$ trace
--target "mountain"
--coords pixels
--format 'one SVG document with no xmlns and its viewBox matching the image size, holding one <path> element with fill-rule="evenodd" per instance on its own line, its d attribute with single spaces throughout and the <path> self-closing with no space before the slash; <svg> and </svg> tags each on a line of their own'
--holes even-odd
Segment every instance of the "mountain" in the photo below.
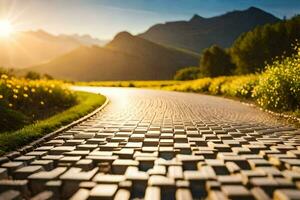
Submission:
<svg viewBox="0 0 300 200">
<path fill-rule="evenodd" d="M 16 33 L 9 38 L 4 39 L 0 39 L 0 66 L 18 68 L 22 68 L 43 63 L 48 61 L 58 56 L 62 55 L 75 49 L 82 45 L 86 45 L 99 44 L 99 41 L 93 38 L 87 36 L 71 35 L 58 35 L 58 36 L 50 34 L 42 30 L 37 31 L 33 31 L 21 32 Z"/>
<path fill-rule="evenodd" d="M 70 37 L 76 40 L 82 44 L 82 45 L 86 45 L 89 46 L 94 45 L 103 46 L 109 42 L 108 40 L 100 40 L 96 38 L 94 38 L 87 34 L 83 35 L 76 34 L 70 35 L 63 34 L 58 36 L 69 38 Z"/>
<path fill-rule="evenodd" d="M 145 32 L 138 35 L 138 36 L 148 40 L 162 44 L 191 50 L 196 52 L 200 52 L 204 49 L 214 44 L 216 44 L 222 47 L 229 47 L 240 34 L 248 31 L 259 25 L 278 22 L 280 19 L 258 8 L 251 7 L 246 10 L 229 12 L 219 16 L 209 18 L 205 18 L 195 14 L 189 21 L 183 21 L 167 22 L 163 24 L 158 24 L 151 27 Z"/>
<path fill-rule="evenodd" d="M 47 63 L 29 68 L 26 70 L 31 70 L 52 75 L 57 78 L 79 81 L 108 80 L 148 80 L 171 79 L 176 71 L 183 67 L 198 64 L 198 55 L 188 52 L 163 46 L 132 35 L 127 32 L 121 32 L 109 43 L 105 47 L 93 46 L 89 47 L 83 46 L 74 50 Z"/>
</svg>

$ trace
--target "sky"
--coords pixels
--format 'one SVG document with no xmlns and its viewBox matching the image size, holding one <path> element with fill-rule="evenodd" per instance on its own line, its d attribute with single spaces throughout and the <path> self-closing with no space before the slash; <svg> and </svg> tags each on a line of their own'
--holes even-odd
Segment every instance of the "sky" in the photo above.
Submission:
<svg viewBox="0 0 300 200">
<path fill-rule="evenodd" d="M 222 14 L 229 11 L 246 9 L 251 6 L 255 6 L 273 14 L 278 17 L 283 18 L 283 16 L 291 17 L 300 12 L 300 0 L 0 0 L 0 18 L 9 18 L 15 25 L 16 29 L 24 31 L 27 30 L 35 30 L 42 29 L 54 34 L 72 34 L 76 33 L 81 34 L 89 34 L 100 39 L 111 39 L 116 34 L 121 31 L 128 31 L 134 34 L 143 32 L 156 23 L 163 23 L 167 21 L 184 20 L 188 20 L 195 14 L 205 17 L 210 17 Z"/>
</svg>

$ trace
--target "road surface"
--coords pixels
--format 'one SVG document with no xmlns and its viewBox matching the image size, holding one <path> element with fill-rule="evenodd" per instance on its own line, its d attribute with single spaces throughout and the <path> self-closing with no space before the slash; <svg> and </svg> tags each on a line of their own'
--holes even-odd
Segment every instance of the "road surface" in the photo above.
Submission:
<svg viewBox="0 0 300 200">
<path fill-rule="evenodd" d="M 9 162 L 2 160 L 0 170 L 0 198 L 7 199 L 14 197 L 48 199 L 156 199 L 271 199 L 300 199 L 300 131 L 282 124 L 273 117 L 255 108 L 250 107 L 236 101 L 212 96 L 154 90 L 122 88 L 79 87 L 78 90 L 102 93 L 110 99 L 110 103 L 100 112 L 93 117 L 45 142 L 39 148 L 34 148 L 29 152 L 16 157 L 12 156 Z"/>
</svg>

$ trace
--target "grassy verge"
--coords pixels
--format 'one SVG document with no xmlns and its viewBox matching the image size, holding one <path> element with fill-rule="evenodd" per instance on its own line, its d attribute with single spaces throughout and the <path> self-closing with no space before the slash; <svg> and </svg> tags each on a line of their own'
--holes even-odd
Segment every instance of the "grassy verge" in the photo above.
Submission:
<svg viewBox="0 0 300 200">
<path fill-rule="evenodd" d="M 75 85 L 90 86 L 109 87 L 128 87 L 147 88 L 158 88 L 175 85 L 180 84 L 185 81 L 167 80 L 153 81 L 149 80 L 151 81 L 102 81 L 84 82 L 79 82 L 75 83 Z"/>
<path fill-rule="evenodd" d="M 51 117 L 37 122 L 31 125 L 26 126 L 19 130 L 12 132 L 6 132 L 0 134 L 0 156 L 6 152 L 14 150 L 23 146 L 61 127 L 87 114 L 95 109 L 104 103 L 106 99 L 105 97 L 101 95 L 83 92 L 76 92 L 77 97 L 79 102 L 74 106 L 62 112 Z"/>
</svg>

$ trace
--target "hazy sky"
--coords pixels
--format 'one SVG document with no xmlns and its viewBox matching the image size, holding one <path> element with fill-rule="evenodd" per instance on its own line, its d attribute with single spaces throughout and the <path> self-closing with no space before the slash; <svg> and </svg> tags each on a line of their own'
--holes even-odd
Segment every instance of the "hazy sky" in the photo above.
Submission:
<svg viewBox="0 0 300 200">
<path fill-rule="evenodd" d="M 290 17 L 300 12 L 300 0 L 0 0 L 0 17 L 4 17 L 8 16 L 14 19 L 14 23 L 18 24 L 18 29 L 24 30 L 33 29 L 43 29 L 54 34 L 63 33 L 70 33 L 89 34 L 95 37 L 106 39 L 110 39 L 117 33 L 121 31 L 126 30 L 134 34 L 143 32 L 153 24 L 176 20 L 188 20 L 196 13 L 204 17 L 209 17 L 221 14 L 227 11 L 245 9 L 251 6 L 255 6 L 272 13 L 281 18 L 284 16 Z"/>
</svg>

